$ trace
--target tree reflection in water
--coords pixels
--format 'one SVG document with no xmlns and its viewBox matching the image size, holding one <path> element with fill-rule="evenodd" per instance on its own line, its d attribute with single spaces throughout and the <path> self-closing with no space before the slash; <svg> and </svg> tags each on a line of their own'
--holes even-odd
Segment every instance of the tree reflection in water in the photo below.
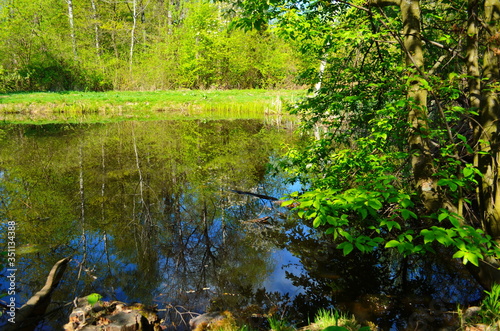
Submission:
<svg viewBox="0 0 500 331">
<path fill-rule="evenodd" d="M 55 308 L 78 297 L 94 292 L 102 294 L 106 300 L 139 301 L 148 304 L 158 304 L 160 309 L 176 306 L 188 311 L 201 312 L 216 302 L 239 301 L 243 294 L 258 289 L 273 269 L 272 242 L 256 242 L 245 221 L 270 215 L 275 207 L 267 201 L 251 196 L 237 194 L 229 190 L 258 191 L 265 194 L 281 196 L 286 190 L 282 179 L 266 176 L 266 166 L 284 141 L 293 142 L 292 131 L 288 123 L 270 125 L 261 120 L 222 121 L 127 122 L 104 125 L 76 125 L 6 126 L 6 139 L 1 142 L 2 200 L 1 219 L 17 221 L 19 246 L 32 247 L 31 252 L 18 256 L 19 282 L 18 304 L 22 304 L 43 284 L 52 264 L 63 256 L 73 255 L 73 261 L 54 297 Z M 56 310 L 53 317 L 46 322 L 46 329 L 55 328 L 67 317 L 68 308 Z"/>
<path fill-rule="evenodd" d="M 297 222 L 295 215 L 289 215 L 283 223 L 285 229 L 268 234 L 279 247 L 285 247 L 293 254 L 299 258 L 304 271 L 299 275 L 287 274 L 296 286 L 300 286 L 304 291 L 293 300 L 292 309 L 298 309 L 291 315 L 298 317 L 298 321 L 312 320 L 319 307 L 329 307 L 353 313 L 359 321 L 373 321 L 384 330 L 403 330 L 408 329 L 431 330 L 447 326 L 455 322 L 457 304 L 464 306 L 477 303 L 482 294 L 482 290 L 460 262 L 449 258 L 454 253 L 436 247 L 437 254 L 424 256 L 417 255 L 405 258 L 395 251 L 376 250 L 370 254 L 362 254 L 356 250 L 347 256 L 343 256 L 343 251 L 337 248 L 332 236 L 312 229 L 311 223 L 303 220 Z"/>
<path fill-rule="evenodd" d="M 0 217 L 17 222 L 18 252 L 18 304 L 22 304 L 37 290 L 42 287 L 50 267 L 63 256 L 73 255 L 73 261 L 54 296 L 53 312 L 43 325 L 46 330 L 58 329 L 68 316 L 67 302 L 93 292 L 102 294 L 105 300 L 139 301 L 148 304 L 155 304 L 164 311 L 167 322 L 178 326 L 194 312 L 228 309 L 243 318 L 271 312 L 299 325 L 311 321 L 319 308 L 337 308 L 352 311 L 360 318 L 373 320 L 385 329 L 409 327 L 413 323 L 446 324 L 435 314 L 478 299 L 481 291 L 459 264 L 450 265 L 439 259 L 450 252 L 442 251 L 434 256 L 404 258 L 394 253 L 376 251 L 371 254 L 342 256 L 332 239 L 271 202 L 254 196 L 236 193 L 230 190 L 252 191 L 279 198 L 289 190 L 282 178 L 267 175 L 266 166 L 280 151 L 282 142 L 293 143 L 292 129 L 285 123 L 270 125 L 258 120 L 220 121 L 129 122 L 101 125 L 5 126 L 6 138 L 0 142 L 1 202 Z M 278 264 L 277 256 L 286 257 L 291 253 L 299 265 Z M 282 268 L 288 280 L 276 280 L 277 269 Z"/>
</svg>

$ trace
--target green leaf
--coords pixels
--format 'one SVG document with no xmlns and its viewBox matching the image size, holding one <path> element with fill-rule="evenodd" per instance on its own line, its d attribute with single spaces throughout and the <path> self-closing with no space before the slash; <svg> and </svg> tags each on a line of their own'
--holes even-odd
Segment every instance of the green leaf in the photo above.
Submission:
<svg viewBox="0 0 500 331">
<path fill-rule="evenodd" d="M 464 136 L 460 134 L 457 134 L 457 138 L 461 140 L 462 142 L 467 143 L 467 138 Z"/>
<path fill-rule="evenodd" d="M 435 237 L 434 232 L 426 229 L 425 229 L 421 231 L 421 233 L 424 237 L 424 244 L 426 244 L 434 241 L 435 239 Z"/>
<path fill-rule="evenodd" d="M 99 301 L 102 297 L 103 296 L 97 293 L 93 293 L 87 296 L 87 298 L 88 303 L 92 306 L 93 305 Z"/>
<path fill-rule="evenodd" d="M 339 228 L 338 233 L 341 235 L 347 239 L 347 240 L 352 241 L 353 239 L 351 235 L 346 231 L 341 229 L 340 230 Z"/>
<path fill-rule="evenodd" d="M 361 208 L 358 210 L 361 215 L 361 216 L 363 220 L 366 219 L 368 212 L 365 208 Z"/>
<path fill-rule="evenodd" d="M 444 212 L 438 215 L 438 221 L 440 222 L 447 218 L 450 215 L 446 212 Z"/>
<path fill-rule="evenodd" d="M 348 331 L 350 330 L 344 327 L 338 326 L 329 326 L 322 330 L 325 331 Z"/>
<path fill-rule="evenodd" d="M 281 201 L 281 206 L 284 207 L 286 207 L 296 202 L 295 200 L 286 200 L 282 202 Z"/>
<path fill-rule="evenodd" d="M 366 247 L 360 243 L 358 242 L 356 242 L 355 245 L 358 249 L 359 250 L 362 252 L 363 252 L 367 251 Z"/>
<path fill-rule="evenodd" d="M 301 200 L 300 203 L 300 207 L 303 208 L 311 206 L 314 202 L 313 200 Z"/>
<path fill-rule="evenodd" d="M 471 177 L 473 176 L 475 172 L 473 168 L 469 167 L 467 167 L 463 169 L 463 173 L 464 177 Z"/>
<path fill-rule="evenodd" d="M 400 246 L 401 244 L 400 242 L 395 240 L 390 240 L 392 241 L 387 242 L 385 246 L 385 248 L 388 248 Z"/>
<path fill-rule="evenodd" d="M 379 200 L 375 199 L 371 199 L 369 200 L 368 201 L 368 206 L 369 206 L 375 210 L 377 210 L 381 209 L 383 205 L 382 204 Z"/>
<path fill-rule="evenodd" d="M 329 215 L 327 216 L 326 217 L 326 222 L 329 224 L 333 225 L 337 225 L 337 218 L 334 217 L 330 215 Z"/>
<path fill-rule="evenodd" d="M 323 224 L 321 216 L 317 216 L 314 220 L 313 223 L 313 227 L 317 228 L 318 227 Z"/>
<path fill-rule="evenodd" d="M 338 246 L 339 250 L 341 247 L 343 250 L 343 255 L 345 256 L 349 254 L 353 249 L 354 247 L 352 243 L 348 242 L 345 242 L 339 245 Z"/>
<path fill-rule="evenodd" d="M 400 230 L 401 230 L 401 228 L 400 224 L 394 221 L 384 221 L 379 224 L 382 226 L 384 225 L 387 226 L 388 230 L 391 231 L 393 227 L 395 227 Z"/>
<path fill-rule="evenodd" d="M 414 205 L 412 201 L 408 199 L 403 199 L 405 200 L 402 200 L 400 204 L 404 208 L 412 207 Z"/>
<path fill-rule="evenodd" d="M 453 226 L 458 227 L 460 226 L 460 220 L 455 217 L 454 217 L 450 215 L 449 218 L 449 219 Z"/>
<path fill-rule="evenodd" d="M 337 232 L 335 227 L 331 227 L 327 229 L 325 233 L 328 235 L 330 234 L 334 234 L 334 236 L 335 240 L 337 236 Z"/>
<path fill-rule="evenodd" d="M 441 178 L 440 181 L 439 179 L 437 184 L 440 186 L 445 186 L 449 184 L 450 182 L 450 180 L 445 178 Z"/>
<path fill-rule="evenodd" d="M 415 219 L 417 219 L 417 215 L 413 212 L 407 209 L 400 209 L 401 213 L 404 220 L 408 220 L 411 217 Z"/>
<path fill-rule="evenodd" d="M 476 254 L 467 252 L 464 257 L 464 263 L 465 265 L 467 260 L 471 262 L 473 265 L 478 266 L 478 256 Z"/>
<path fill-rule="evenodd" d="M 447 232 L 441 231 L 435 231 L 434 234 L 437 241 L 441 244 L 445 246 L 447 246 L 451 245 L 455 243 L 451 236 Z"/>
</svg>

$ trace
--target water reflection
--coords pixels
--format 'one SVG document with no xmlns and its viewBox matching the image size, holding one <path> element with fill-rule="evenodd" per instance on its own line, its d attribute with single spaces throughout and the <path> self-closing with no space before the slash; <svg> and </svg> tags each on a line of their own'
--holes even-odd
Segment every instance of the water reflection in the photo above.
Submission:
<svg viewBox="0 0 500 331">
<path fill-rule="evenodd" d="M 101 125 L 4 126 L 5 137 L 0 143 L 0 210 L 2 239 L 5 244 L 5 227 L 8 219 L 17 222 L 17 304 L 22 304 L 37 290 L 42 287 L 50 267 L 62 257 L 73 255 L 73 260 L 53 298 L 55 302 L 44 325 L 45 330 L 59 329 L 68 316 L 68 306 L 63 305 L 76 297 L 96 292 L 108 299 L 159 305 L 168 324 L 182 326 L 189 313 L 220 309 L 239 311 L 243 317 L 277 311 L 297 325 L 308 323 L 320 307 L 341 309 L 355 313 L 358 318 L 374 321 L 385 330 L 423 329 L 428 330 L 450 322 L 438 314 L 480 299 L 481 291 L 460 264 L 448 263 L 451 252 L 441 251 L 435 256 L 405 258 L 394 253 L 377 251 L 362 255 L 354 252 L 345 258 L 332 239 L 269 200 L 231 190 L 247 191 L 277 197 L 297 187 L 285 186 L 283 178 L 267 175 L 267 164 L 280 153 L 282 143 L 293 143 L 292 127 L 287 123 L 267 124 L 261 120 L 127 122 Z"/>
<path fill-rule="evenodd" d="M 354 313 L 358 321 L 372 321 L 382 330 L 437 330 L 458 324 L 456 310 L 459 303 L 462 307 L 477 303 L 482 294 L 482 290 L 460 261 L 451 258 L 454 252 L 435 246 L 437 254 L 433 255 L 404 257 L 395 251 L 377 250 L 369 254 L 362 254 L 356 250 L 347 256 L 343 256 L 342 250 L 337 249 L 332 237 L 325 235 L 323 231 L 314 231 L 311 223 L 304 221 L 297 222 L 297 218 L 289 214 L 283 225 L 284 229 L 269 234 L 275 241 L 278 247 L 286 248 L 295 256 L 299 257 L 303 272 L 298 275 L 290 273 L 286 274 L 294 285 L 303 289 L 301 293 L 294 298 L 292 306 L 298 310 L 291 315 L 296 317 L 298 323 L 312 318 L 319 307 L 328 307 Z"/>
<path fill-rule="evenodd" d="M 72 264 L 54 297 L 55 301 L 68 302 L 76 296 L 96 292 L 113 299 L 179 307 L 187 311 L 202 311 L 217 297 L 239 296 L 242 289 L 252 292 L 261 287 L 276 266 L 271 241 L 262 241 L 260 224 L 247 221 L 273 214 L 276 207 L 271 202 L 248 195 L 235 193 L 229 190 L 255 191 L 279 198 L 286 190 L 282 179 L 266 176 L 266 166 L 283 142 L 293 140 L 290 127 L 269 125 L 257 120 L 227 121 L 124 122 L 118 124 L 74 126 L 66 125 L 24 126 L 6 127 L 6 139 L 1 142 L 2 200 L 1 216 L 3 221 L 14 220 L 18 223 L 18 247 L 33 247 L 31 254 L 18 255 L 19 283 L 18 303 L 23 303 L 37 290 L 42 287 L 47 273 L 53 263 L 64 256 L 73 255 Z M 62 309 L 58 315 L 62 320 L 67 311 Z M 48 326 L 57 327 L 57 317 Z"/>
</svg>

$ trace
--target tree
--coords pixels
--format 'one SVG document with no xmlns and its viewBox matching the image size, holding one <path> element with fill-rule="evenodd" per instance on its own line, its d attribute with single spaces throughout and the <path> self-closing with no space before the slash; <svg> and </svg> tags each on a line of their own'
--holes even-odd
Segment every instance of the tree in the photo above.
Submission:
<svg viewBox="0 0 500 331">
<path fill-rule="evenodd" d="M 0 91 L 5 92 L 31 90 L 104 90 L 113 88 L 123 90 L 183 88 L 243 88 L 292 86 L 297 64 L 302 62 L 289 44 L 279 39 L 271 30 L 264 34 L 260 33 L 229 30 L 229 23 L 222 14 L 228 8 L 205 0 L 188 1 L 172 0 L 166 1 L 114 0 L 99 2 L 92 0 L 39 0 L 35 1 L 11 0 L 0 6 L 0 34 L 3 42 L 0 46 Z"/>
<path fill-rule="evenodd" d="M 71 0 L 66 0 L 67 5 L 68 9 L 68 15 L 70 30 L 70 38 L 71 40 L 74 57 L 77 58 L 77 48 L 74 23 L 73 5 L 73 1 Z"/>
<path fill-rule="evenodd" d="M 303 51 L 316 54 L 319 68 L 320 61 L 326 61 L 324 72 L 308 71 L 303 76 L 311 85 L 321 81 L 321 88 L 292 111 L 302 116 L 304 129 L 316 129 L 317 135 L 302 148 L 292 150 L 283 165 L 294 177 L 308 187 L 307 192 L 294 196 L 299 216 L 310 219 L 314 225 L 331 234 L 346 255 L 356 248 L 363 252 L 370 252 L 381 247 L 395 248 L 403 255 L 434 252 L 441 246 L 453 247 L 453 258 L 461 258 L 486 288 L 500 279 L 498 273 L 500 204 L 496 202 L 500 198 L 498 174 L 498 131 L 500 112 L 498 98 L 499 1 L 427 1 L 371 0 L 363 2 L 335 1 L 299 1 L 276 0 L 268 2 L 239 1 L 238 5 L 246 19 L 238 24 L 260 28 L 269 23 L 277 25 L 284 35 L 301 43 Z"/>
</svg>

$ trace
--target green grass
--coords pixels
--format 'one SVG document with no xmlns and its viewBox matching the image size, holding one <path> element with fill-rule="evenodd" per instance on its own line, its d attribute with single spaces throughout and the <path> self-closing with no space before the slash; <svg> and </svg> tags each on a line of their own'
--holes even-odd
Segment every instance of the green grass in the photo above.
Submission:
<svg viewBox="0 0 500 331">
<path fill-rule="evenodd" d="M 315 317 L 315 321 L 316 325 L 322 329 L 324 329 L 329 326 L 337 326 L 344 320 L 348 320 L 347 316 L 335 310 L 330 310 L 320 309 L 316 315 Z"/>
<path fill-rule="evenodd" d="M 500 325 L 500 284 L 494 284 L 490 292 L 486 291 L 485 290 L 486 296 L 482 301 L 481 310 L 479 314 L 482 318 L 482 323 L 489 325 Z"/>
<path fill-rule="evenodd" d="M 347 314 L 344 314 L 336 310 L 332 310 L 320 309 L 316 315 L 313 323 L 304 329 L 308 331 L 351 331 L 349 330 L 368 331 L 372 329 L 368 326 L 362 326 L 355 320 L 354 316 L 349 317 Z"/>
<path fill-rule="evenodd" d="M 268 321 L 271 331 L 294 331 L 295 329 L 291 326 L 284 320 L 273 317 L 269 317 L 268 320 Z"/>
<path fill-rule="evenodd" d="M 69 92 L 55 93 L 47 92 L 0 94 L 0 119 L 5 123 L 79 123 L 104 122 L 127 120 L 153 120 L 197 118 L 215 119 L 220 118 L 260 118 L 271 115 L 282 115 L 284 111 L 284 105 L 289 102 L 294 102 L 304 95 L 305 91 L 286 90 L 178 90 L 176 91 L 132 92 L 127 91 L 93 92 Z"/>
</svg>

